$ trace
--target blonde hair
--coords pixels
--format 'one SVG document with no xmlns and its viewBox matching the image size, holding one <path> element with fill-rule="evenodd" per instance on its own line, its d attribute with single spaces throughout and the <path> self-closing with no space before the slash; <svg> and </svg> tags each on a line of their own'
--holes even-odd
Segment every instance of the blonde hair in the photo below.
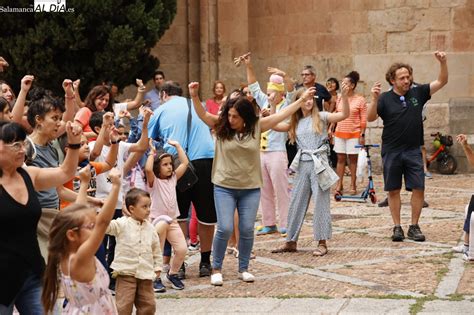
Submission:
<svg viewBox="0 0 474 315">
<path fill-rule="evenodd" d="M 296 139 L 296 128 L 299 122 L 299 120 L 303 118 L 303 113 L 300 107 L 291 117 L 290 122 L 289 137 L 290 143 L 295 143 Z M 313 99 L 313 106 L 311 114 L 312 120 L 312 129 L 315 133 L 322 134 L 322 126 L 318 108 L 314 98 Z M 299 88 L 295 95 L 295 101 L 299 99 L 303 94 L 305 90 L 304 88 Z"/>
</svg>

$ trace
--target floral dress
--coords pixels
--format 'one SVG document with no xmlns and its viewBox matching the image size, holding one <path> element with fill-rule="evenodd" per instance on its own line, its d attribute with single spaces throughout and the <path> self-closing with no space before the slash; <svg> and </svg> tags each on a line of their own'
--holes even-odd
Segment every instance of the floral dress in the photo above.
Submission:
<svg viewBox="0 0 474 315">
<path fill-rule="evenodd" d="M 62 313 L 65 314 L 89 314 L 93 315 L 98 314 L 103 314 L 107 315 L 112 314 L 117 314 L 116 306 L 112 296 L 109 290 L 109 276 L 105 269 L 96 257 L 95 259 L 96 267 L 96 271 L 94 279 L 92 281 L 87 283 L 75 281 L 61 271 L 61 282 L 65 297 L 68 301 L 68 302 Z M 70 270 L 70 259 L 69 261 L 68 270 Z"/>
</svg>

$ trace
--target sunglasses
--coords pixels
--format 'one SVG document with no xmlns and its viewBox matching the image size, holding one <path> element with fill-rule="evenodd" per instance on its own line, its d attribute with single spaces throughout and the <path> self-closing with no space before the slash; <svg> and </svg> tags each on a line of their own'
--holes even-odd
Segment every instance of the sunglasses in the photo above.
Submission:
<svg viewBox="0 0 474 315">
<path fill-rule="evenodd" d="M 404 109 L 405 108 L 407 107 L 407 104 L 404 96 L 400 96 L 400 100 Z"/>
</svg>

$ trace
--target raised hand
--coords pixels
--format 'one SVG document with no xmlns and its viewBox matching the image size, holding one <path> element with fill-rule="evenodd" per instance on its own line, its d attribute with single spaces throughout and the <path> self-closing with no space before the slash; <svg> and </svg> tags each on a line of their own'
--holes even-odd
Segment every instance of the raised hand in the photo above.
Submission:
<svg viewBox="0 0 474 315">
<path fill-rule="evenodd" d="M 73 81 L 73 87 L 75 91 L 78 91 L 80 84 L 80 79 L 75 79 L 77 80 Z"/>
<path fill-rule="evenodd" d="M 65 79 L 62 84 L 62 86 L 66 94 L 66 96 L 73 96 L 74 93 L 73 88 L 73 84 L 72 80 L 68 79 Z"/>
<path fill-rule="evenodd" d="M 82 134 L 82 127 L 79 125 L 70 121 L 68 121 L 66 125 L 66 128 L 68 143 L 72 144 L 76 144 L 80 143 Z"/>
<path fill-rule="evenodd" d="M 150 108 L 146 107 L 143 107 L 143 111 L 144 121 L 148 122 L 151 116 L 152 114 L 153 116 L 153 112 Z"/>
<path fill-rule="evenodd" d="M 114 113 L 112 112 L 106 112 L 103 116 L 103 120 L 102 125 L 103 127 L 108 126 L 109 126 L 113 125 L 114 121 Z"/>
<path fill-rule="evenodd" d="M 84 167 L 80 170 L 78 174 L 80 179 L 81 183 L 89 183 L 91 178 L 91 173 L 90 164 L 88 164 L 88 165 Z"/>
<path fill-rule="evenodd" d="M 21 83 L 21 89 L 27 91 L 30 89 L 34 80 L 34 76 L 32 75 L 26 75 L 22 78 Z"/>
<path fill-rule="evenodd" d="M 306 89 L 302 95 L 301 98 L 304 100 L 308 100 L 308 99 L 313 97 L 316 91 L 316 89 L 315 87 L 311 87 L 307 89 Z"/>
<path fill-rule="evenodd" d="M 447 56 L 445 52 L 436 51 L 434 54 L 435 58 L 441 63 L 446 62 L 447 58 Z"/>
<path fill-rule="evenodd" d="M 112 168 L 109 173 L 108 175 L 108 179 L 110 179 L 111 183 L 116 185 L 120 185 L 121 181 L 121 172 L 116 168 Z"/>
<path fill-rule="evenodd" d="M 145 85 L 144 85 L 142 80 L 137 78 L 136 81 L 137 87 L 138 85 L 138 90 L 140 91 L 144 91 L 146 89 Z"/>
<path fill-rule="evenodd" d="M 247 52 L 247 53 L 236 58 L 234 58 L 234 63 L 238 68 L 243 61 L 245 64 L 249 64 L 251 60 L 250 57 L 251 53 L 249 52 Z"/>
<path fill-rule="evenodd" d="M 267 67 L 267 70 L 269 73 L 278 75 L 284 78 L 286 75 L 287 74 L 283 71 L 277 68 L 273 67 Z"/>
<path fill-rule="evenodd" d="M 464 134 L 460 134 L 456 136 L 456 141 L 462 145 L 467 145 L 467 136 Z"/>
<path fill-rule="evenodd" d="M 379 82 L 375 82 L 372 88 L 371 89 L 372 96 L 375 98 L 378 98 L 381 92 L 381 83 Z"/>
<path fill-rule="evenodd" d="M 168 144 L 169 144 L 174 147 L 176 147 L 180 146 L 179 142 L 174 140 L 168 140 Z"/>
<path fill-rule="evenodd" d="M 188 86 L 190 96 L 192 97 L 196 97 L 198 96 L 199 88 L 200 85 L 199 82 L 190 82 Z"/>
<path fill-rule="evenodd" d="M 2 57 L 0 55 L 0 72 L 2 72 L 5 70 L 3 69 L 9 66 L 9 65 L 7 61 Z"/>
</svg>

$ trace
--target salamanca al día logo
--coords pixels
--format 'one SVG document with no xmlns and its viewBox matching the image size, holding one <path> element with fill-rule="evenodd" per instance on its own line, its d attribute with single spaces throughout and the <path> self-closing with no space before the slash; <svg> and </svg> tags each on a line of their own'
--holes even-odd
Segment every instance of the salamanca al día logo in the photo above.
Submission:
<svg viewBox="0 0 474 315">
<path fill-rule="evenodd" d="M 66 4 L 66 0 L 34 0 L 34 12 L 74 12 L 74 8 L 67 8 Z"/>
</svg>

